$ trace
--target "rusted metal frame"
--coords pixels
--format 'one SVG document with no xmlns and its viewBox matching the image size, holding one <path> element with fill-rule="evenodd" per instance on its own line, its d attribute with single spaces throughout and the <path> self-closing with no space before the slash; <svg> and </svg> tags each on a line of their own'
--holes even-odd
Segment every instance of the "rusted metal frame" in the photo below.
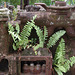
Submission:
<svg viewBox="0 0 75 75">
<path fill-rule="evenodd" d="M 17 66 L 17 75 L 21 75 L 21 60 L 19 60 L 19 57 L 16 57 L 16 61 L 17 65 L 16 68 Z"/>
<path fill-rule="evenodd" d="M 46 75 L 52 75 L 52 61 L 51 57 L 46 57 Z"/>
<path fill-rule="evenodd" d="M 18 71 L 17 75 L 21 75 L 21 61 L 32 61 L 45 60 L 46 62 L 46 75 L 52 75 L 52 57 L 50 56 L 22 56 L 20 57 L 16 57 L 17 63 L 18 64 L 17 67 L 17 71 Z"/>
<path fill-rule="evenodd" d="M 7 71 L 8 75 L 17 75 L 17 73 L 16 62 L 15 57 L 11 56 L 4 56 L 0 57 L 1 60 L 4 59 L 8 60 L 8 73 Z M 5 75 L 5 72 L 1 73 Z"/>
<path fill-rule="evenodd" d="M 7 29 L 6 22 L 2 22 L 4 21 L 0 22 L 0 44 L 1 42 L 0 49 L 0 53 L 4 54 L 5 56 L 7 54 L 8 48 L 8 36 Z"/>
<path fill-rule="evenodd" d="M 9 62 L 9 75 L 17 75 L 17 70 L 16 65 L 17 67 L 16 58 L 17 57 L 10 56 L 7 58 Z"/>
</svg>

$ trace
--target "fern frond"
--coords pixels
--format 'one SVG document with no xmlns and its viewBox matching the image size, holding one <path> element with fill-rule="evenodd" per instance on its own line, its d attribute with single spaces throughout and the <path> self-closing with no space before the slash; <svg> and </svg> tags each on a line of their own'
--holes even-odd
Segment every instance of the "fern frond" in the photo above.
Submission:
<svg viewBox="0 0 75 75">
<path fill-rule="evenodd" d="M 35 25 L 35 22 L 34 21 L 36 17 L 36 15 L 32 18 L 34 19 L 29 22 L 29 20 L 26 25 L 24 27 L 20 35 L 21 36 L 21 40 L 25 41 L 23 42 L 21 43 L 23 43 L 23 47 L 26 48 L 26 47 L 29 42 L 28 38 L 30 35 L 31 31 Z M 26 41 L 27 41 L 27 42 L 26 43 Z"/>
<path fill-rule="evenodd" d="M 18 41 L 16 40 L 20 41 L 21 40 L 19 35 L 11 31 L 8 32 L 11 34 L 11 35 L 15 43 Z"/>
<path fill-rule="evenodd" d="M 54 61 L 54 65 L 57 67 L 54 68 L 58 74 L 59 75 L 63 75 L 63 71 L 65 74 L 66 70 L 66 69 L 63 65 L 66 60 L 65 57 L 65 42 L 63 38 L 62 37 L 61 41 L 60 41 L 55 54 Z"/>
<path fill-rule="evenodd" d="M 62 64 L 58 64 L 55 66 L 59 68 L 58 69 L 62 72 L 66 73 L 66 69 Z"/>
<path fill-rule="evenodd" d="M 19 34 L 20 32 L 20 28 L 18 24 L 16 24 L 16 33 Z"/>
<path fill-rule="evenodd" d="M 28 38 L 30 35 L 31 31 L 33 27 L 34 25 L 35 27 L 35 22 L 34 21 L 36 17 L 35 15 L 33 18 L 34 19 L 29 22 L 29 20 L 26 25 L 24 27 L 20 35 L 20 28 L 18 24 L 17 23 L 15 27 L 11 26 L 13 25 L 9 23 L 8 28 L 9 28 L 9 32 L 8 30 L 9 34 L 11 34 L 12 37 L 14 41 L 13 48 L 15 50 L 20 47 L 19 46 L 23 47 L 21 48 L 26 48 L 27 44 L 29 43 L 29 39 Z"/>
<path fill-rule="evenodd" d="M 8 25 L 8 29 L 9 35 L 10 33 L 15 43 L 17 38 L 18 41 L 19 40 L 21 40 L 19 35 L 20 29 L 18 24 L 16 24 L 16 27 L 13 27 L 12 24 L 9 23 Z M 15 31 L 16 29 L 16 33 Z"/>
<path fill-rule="evenodd" d="M 47 40 L 48 35 L 48 31 L 45 25 L 44 28 L 44 43 L 46 39 Z"/>
<path fill-rule="evenodd" d="M 33 28 L 31 23 L 27 24 L 29 25 L 25 25 L 20 35 L 21 35 L 21 39 L 27 39 L 30 35 L 30 33 L 32 29 Z"/>
<path fill-rule="evenodd" d="M 33 21 L 36 19 L 37 15 L 36 15 L 34 16 L 33 17 Z"/>
<path fill-rule="evenodd" d="M 32 23 L 35 24 L 34 20 L 36 19 L 37 15 L 36 15 L 32 17 L 34 18 L 31 20 Z"/>
<path fill-rule="evenodd" d="M 20 31 L 19 25 L 17 23 L 15 27 L 11 26 L 13 25 L 9 23 L 8 25 L 8 29 L 9 35 L 10 33 L 12 37 L 14 42 L 13 45 L 13 49 L 16 50 L 17 50 L 17 48 L 16 44 L 21 40 L 19 35 Z"/>
<path fill-rule="evenodd" d="M 36 46 L 33 46 L 33 48 L 36 52 L 37 49 L 42 47 L 41 44 L 37 44 Z"/>
<path fill-rule="evenodd" d="M 58 74 L 59 75 L 60 75 L 67 72 L 70 68 L 71 67 L 75 64 L 75 56 L 69 58 L 71 59 L 67 60 L 65 57 L 65 44 L 64 39 L 61 39 L 61 40 L 57 48 L 54 60 L 54 65 L 57 67 L 54 67 L 54 68 Z"/>
<path fill-rule="evenodd" d="M 70 68 L 70 61 L 66 59 L 65 63 L 62 65 L 65 67 L 66 71 L 65 74 Z"/>
<path fill-rule="evenodd" d="M 20 41 L 16 43 L 17 48 L 19 48 L 19 46 L 20 46 L 25 49 L 26 48 L 28 43 L 29 43 L 29 40 L 27 39 L 23 39 L 25 40 L 20 40 Z"/>
<path fill-rule="evenodd" d="M 32 29 L 35 25 L 35 22 L 34 21 L 36 17 L 36 16 L 37 15 L 33 16 L 33 18 L 30 22 L 28 21 L 27 23 L 24 27 L 20 35 L 21 35 L 21 39 L 27 39 L 30 35 Z"/>
<path fill-rule="evenodd" d="M 44 26 L 44 35 L 43 32 L 39 27 L 35 26 L 34 27 L 39 38 L 39 44 L 38 45 L 33 47 L 35 51 L 36 50 L 39 48 L 43 48 L 44 46 L 45 41 L 48 36 L 47 28 Z"/>
<path fill-rule="evenodd" d="M 39 27 L 35 26 L 34 27 L 39 38 L 39 43 L 43 49 L 44 43 L 44 37 L 43 32 Z"/>
<path fill-rule="evenodd" d="M 13 43 L 13 49 L 16 50 L 17 50 L 15 43 Z"/>
<path fill-rule="evenodd" d="M 75 56 L 71 57 L 69 58 L 71 59 L 64 61 L 66 62 L 62 65 L 65 67 L 66 71 L 67 72 L 70 68 L 71 67 L 75 64 Z"/>
<path fill-rule="evenodd" d="M 14 28 L 11 23 L 8 23 L 8 31 L 10 31 L 14 32 Z"/>
<path fill-rule="evenodd" d="M 54 59 L 56 63 L 57 61 L 57 64 L 62 63 L 64 61 L 65 63 L 65 42 L 63 38 L 62 37 L 61 41 L 60 41 L 55 54 L 55 58 Z"/>
<path fill-rule="evenodd" d="M 63 75 L 63 74 L 58 68 L 54 67 L 54 68 L 58 75 Z"/>
<path fill-rule="evenodd" d="M 59 31 L 54 34 L 49 38 L 49 43 L 48 41 L 47 48 L 48 48 L 52 47 L 54 44 L 55 46 L 55 44 L 59 39 L 59 38 L 65 34 L 66 32 L 63 30 L 61 30 Z"/>
<path fill-rule="evenodd" d="M 71 68 L 75 63 L 75 56 L 74 56 L 70 58 L 71 64 L 70 62 Z"/>
</svg>

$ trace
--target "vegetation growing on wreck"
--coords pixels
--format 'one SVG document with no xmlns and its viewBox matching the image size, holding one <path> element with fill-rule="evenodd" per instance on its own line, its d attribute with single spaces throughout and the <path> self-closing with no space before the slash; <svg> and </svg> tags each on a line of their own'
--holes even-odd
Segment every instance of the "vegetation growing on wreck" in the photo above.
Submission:
<svg viewBox="0 0 75 75">
<path fill-rule="evenodd" d="M 66 59 L 65 54 L 66 54 L 65 49 L 65 42 L 63 38 L 62 37 L 61 41 L 60 41 L 58 46 L 56 52 L 54 59 L 54 63 L 53 64 L 55 67 L 54 68 L 58 75 L 63 75 L 63 73 L 65 73 L 70 70 L 70 69 L 75 63 L 75 56 L 71 57 L 68 58 L 70 59 Z"/>
<path fill-rule="evenodd" d="M 20 49 L 24 49 L 28 46 L 32 47 L 31 46 L 32 46 L 33 50 L 34 49 L 35 52 L 38 48 L 45 48 L 43 47 L 49 48 L 53 46 L 54 44 L 55 46 L 55 44 L 59 39 L 59 38 L 65 34 L 65 31 L 63 30 L 61 30 L 52 35 L 49 39 L 50 40 L 47 39 L 48 35 L 47 29 L 44 25 L 44 31 L 42 30 L 37 26 L 36 26 L 34 21 L 36 18 L 36 16 L 35 16 L 32 18 L 34 19 L 29 22 L 29 20 L 26 25 L 24 27 L 21 33 L 20 32 L 20 28 L 18 24 L 16 24 L 16 27 L 14 27 L 9 23 L 8 27 L 9 29 L 8 33 L 9 31 L 9 35 L 10 33 L 14 41 L 13 45 L 13 49 L 15 50 Z M 35 29 L 39 39 L 39 43 L 37 43 L 37 44 L 33 46 L 31 45 L 30 45 L 31 42 L 32 41 L 28 39 L 29 35 L 30 37 L 31 31 L 33 28 Z M 45 43 L 46 39 L 48 41 L 47 46 L 45 46 L 46 42 Z"/>
</svg>

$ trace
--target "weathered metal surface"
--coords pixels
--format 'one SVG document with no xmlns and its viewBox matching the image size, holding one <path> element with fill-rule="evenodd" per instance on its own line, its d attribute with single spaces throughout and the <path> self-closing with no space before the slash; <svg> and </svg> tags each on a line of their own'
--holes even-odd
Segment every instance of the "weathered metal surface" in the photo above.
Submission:
<svg viewBox="0 0 75 75">
<path fill-rule="evenodd" d="M 47 48 L 41 48 L 37 49 L 37 55 L 42 56 L 52 56 L 52 55 L 51 51 Z M 35 54 L 35 50 L 34 52 L 33 48 L 28 48 L 30 49 L 24 49 L 24 51 L 22 51 L 21 55 L 24 56 L 37 56 Z"/>
<path fill-rule="evenodd" d="M 36 25 L 38 25 L 42 30 L 45 24 L 46 28 L 47 27 L 49 35 L 48 33 L 48 36 L 50 36 L 55 32 L 59 30 L 63 30 L 62 29 L 66 30 L 67 34 L 66 32 L 66 35 L 64 35 L 64 38 L 66 42 L 66 53 L 67 51 L 66 57 L 71 56 L 75 56 L 75 38 L 74 40 L 75 36 L 75 6 L 69 6 L 65 4 L 67 3 L 62 2 L 64 3 L 60 2 L 57 2 L 54 7 L 54 5 L 52 6 L 46 6 L 46 4 L 42 3 L 35 3 L 35 5 L 40 5 L 47 10 L 44 12 L 39 12 L 41 11 L 37 12 L 32 11 L 34 12 L 21 12 L 19 13 L 21 22 L 21 26 L 23 29 L 23 27 L 29 19 L 29 22 L 35 14 L 36 16 L 37 14 L 37 17 L 35 21 Z M 75 67 L 75 66 L 73 66 L 70 71 L 65 74 L 66 75 L 72 75 L 70 74 L 74 75 Z M 52 48 L 51 49 L 53 56 L 55 53 L 55 52 L 57 45 Z"/>
<path fill-rule="evenodd" d="M 7 54 L 9 49 L 8 48 L 9 44 L 8 39 L 8 30 L 6 26 L 6 24 L 7 23 L 3 22 L 4 23 L 0 22 L 0 54 Z"/>
<path fill-rule="evenodd" d="M 27 5 L 25 8 L 27 12 L 32 12 L 32 11 L 36 12 L 40 10 L 40 7 L 38 6 L 31 5 Z"/>
<path fill-rule="evenodd" d="M 17 70 L 16 57 L 14 56 L 9 56 L 8 60 L 9 62 L 9 73 L 8 71 L 9 75 L 17 75 Z"/>
<path fill-rule="evenodd" d="M 9 15 L 10 13 L 8 9 L 6 8 L 1 8 L 0 11 L 0 55 L 6 54 L 5 55 L 8 53 L 9 48 L 9 44 L 8 35 L 9 37 L 8 32 L 7 23 L 6 23 L 9 19 Z"/>
<path fill-rule="evenodd" d="M 73 6 L 65 6 L 64 2 L 63 4 L 59 2 L 59 3 L 56 4 L 56 6 L 49 6 L 49 7 L 42 3 L 43 4 L 39 4 L 42 6 L 47 10 L 44 12 L 33 12 L 35 11 L 31 12 L 19 12 L 19 14 L 20 18 L 19 16 L 20 21 L 17 22 L 19 23 L 22 31 L 23 26 L 27 23 L 26 22 L 31 20 L 34 15 L 37 15 L 37 17 L 35 21 L 36 25 L 40 26 L 41 29 L 43 29 L 44 25 L 47 26 L 48 32 L 49 34 L 48 35 L 50 36 L 55 32 L 59 30 L 63 30 L 62 29 L 66 30 L 67 34 L 66 35 L 65 34 L 63 38 L 65 39 L 66 43 L 66 53 L 67 51 L 66 57 L 75 55 L 75 38 L 74 40 L 75 36 L 75 7 Z M 9 63 L 9 71 L 7 75 L 9 74 L 12 75 L 20 75 L 20 74 L 22 75 L 21 70 L 21 65 L 20 67 L 21 61 L 34 61 L 38 60 L 42 61 L 42 59 L 46 61 L 47 62 L 46 64 L 47 68 L 46 66 L 46 73 L 48 73 L 44 75 L 50 75 L 52 71 L 52 57 L 50 56 L 45 55 L 47 56 L 22 56 L 23 55 L 22 53 L 19 57 L 18 52 L 16 55 L 13 53 L 9 55 L 8 53 L 11 48 L 10 49 L 9 45 L 12 46 L 12 41 L 13 43 L 12 39 L 9 38 L 12 38 L 8 36 L 8 30 L 6 24 L 7 19 L 8 21 L 8 17 L 4 17 L 6 16 L 2 17 L 0 15 L 1 20 L 0 18 L 0 62 L 3 59 L 7 59 Z M 70 74 L 74 75 L 75 67 L 75 66 L 73 66 L 70 71 L 65 74 L 66 75 L 72 75 Z M 51 50 L 53 55 L 54 53 L 55 55 L 55 51 L 57 46 L 54 46 Z M 16 21 L 14 23 L 12 20 L 12 24 L 15 25 Z M 0 73 L 1 74 L 5 75 L 5 73 Z M 38 5 L 37 3 L 36 5 Z M 21 24 L 20 22 L 21 20 Z"/>
<path fill-rule="evenodd" d="M 68 17 L 68 15 L 57 15 L 53 13 L 47 12 L 21 12 L 20 15 L 21 24 L 24 24 L 25 25 L 28 20 L 33 19 L 31 18 L 35 15 L 37 15 L 37 17 L 35 21 L 36 23 L 36 25 L 40 26 L 42 29 L 43 26 L 47 26 L 49 34 L 49 36 L 52 34 L 55 29 L 60 27 L 64 28 L 69 36 L 74 37 L 75 37 L 75 32 L 73 28 L 75 25 L 75 19 L 71 17 L 73 16 L 72 15 Z M 70 33 L 70 31 L 71 31 L 71 32 Z"/>
<path fill-rule="evenodd" d="M 4 60 L 4 64 L 3 67 L 5 67 L 6 71 L 2 71 L 2 72 L 0 71 L 0 75 L 17 75 L 17 67 L 16 66 L 17 64 L 16 64 L 16 57 L 12 55 L 11 56 L 0 57 L 1 60 L 5 59 L 6 60 L 8 61 L 8 65 L 5 65 L 6 64 Z M 6 66 L 8 66 L 8 69 L 6 69 Z M 0 64 L 1 65 L 1 63 Z M 1 61 L 0 62 L 1 62 Z"/>
</svg>

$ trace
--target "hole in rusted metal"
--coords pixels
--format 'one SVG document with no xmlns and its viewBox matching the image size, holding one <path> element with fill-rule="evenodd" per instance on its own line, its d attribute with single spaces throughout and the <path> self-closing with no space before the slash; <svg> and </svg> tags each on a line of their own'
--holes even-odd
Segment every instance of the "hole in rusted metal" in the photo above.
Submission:
<svg viewBox="0 0 75 75">
<path fill-rule="evenodd" d="M 0 72 L 8 72 L 9 68 L 8 70 L 8 60 L 6 59 L 2 59 L 0 63 Z"/>
</svg>

